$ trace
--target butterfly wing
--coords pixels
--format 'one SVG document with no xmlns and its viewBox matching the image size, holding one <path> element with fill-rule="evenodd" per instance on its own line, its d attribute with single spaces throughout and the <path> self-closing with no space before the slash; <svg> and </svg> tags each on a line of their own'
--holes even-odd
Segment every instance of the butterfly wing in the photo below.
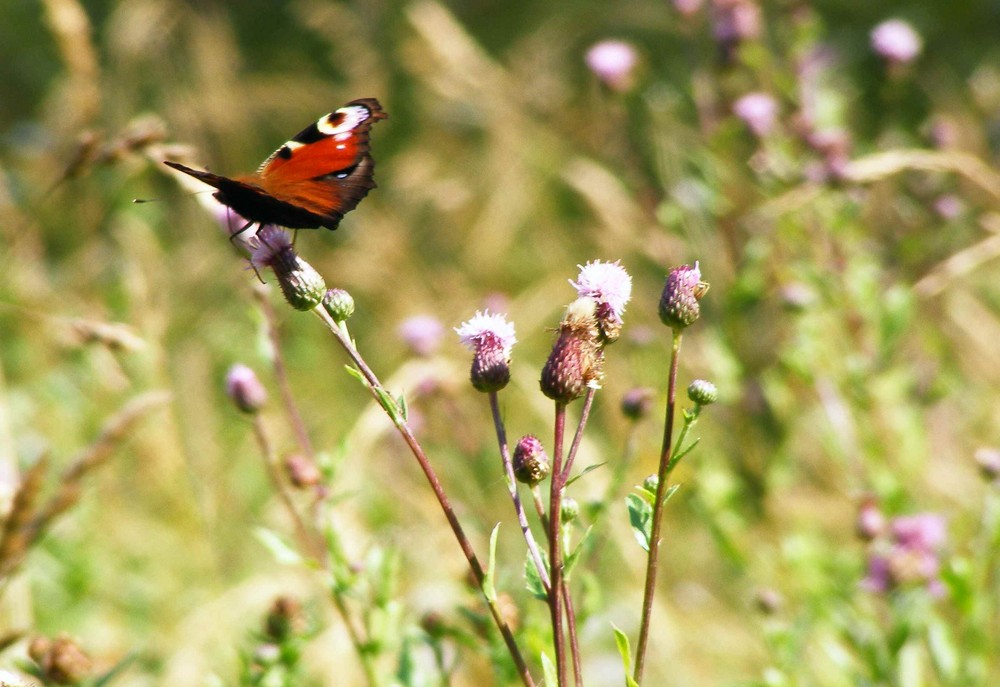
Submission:
<svg viewBox="0 0 1000 687">
<path fill-rule="evenodd" d="M 252 223 L 280 225 L 291 228 L 315 228 L 320 226 L 335 229 L 344 215 L 355 207 L 376 184 L 373 178 L 374 162 L 369 153 L 369 131 L 374 122 L 387 117 L 376 99 L 366 98 L 353 101 L 318 120 L 284 144 L 264 161 L 256 173 L 232 179 L 167 161 L 167 165 L 216 188 L 215 198 Z"/>
<path fill-rule="evenodd" d="M 256 183 L 271 196 L 323 218 L 321 225 L 333 229 L 347 212 L 355 208 L 376 184 L 373 177 L 374 161 L 369 152 L 369 132 L 374 122 L 387 117 L 376 99 L 367 98 L 353 101 L 318 120 L 283 145 L 264 162 L 254 176 L 239 181 Z"/>
</svg>

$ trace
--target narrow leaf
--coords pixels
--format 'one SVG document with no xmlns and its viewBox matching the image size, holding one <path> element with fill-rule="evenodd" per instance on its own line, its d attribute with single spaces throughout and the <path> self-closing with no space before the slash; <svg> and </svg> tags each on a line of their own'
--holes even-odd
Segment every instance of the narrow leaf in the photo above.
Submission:
<svg viewBox="0 0 1000 687">
<path fill-rule="evenodd" d="M 569 479 L 566 483 L 566 488 L 572 484 L 579 479 L 590 472 L 599 468 L 605 465 L 607 461 L 595 464 L 594 464 L 587 467 L 577 475 Z"/>
<path fill-rule="evenodd" d="M 544 602 L 548 600 L 548 596 L 546 592 L 540 575 L 537 568 L 534 563 L 534 559 L 529 552 L 526 554 L 525 567 L 526 590 L 535 598 Z M 546 555 L 544 551 L 541 552 L 543 563 L 547 565 Z"/>
<path fill-rule="evenodd" d="M 543 669 L 543 677 L 545 687 L 559 687 L 557 671 L 555 666 L 552 661 L 545 652 L 542 652 L 541 657 L 541 661 Z"/>
<path fill-rule="evenodd" d="M 484 595 L 489 602 L 495 602 L 497 597 L 495 586 L 495 557 L 497 540 L 500 524 L 499 522 L 492 530 L 490 538 L 488 564 L 483 583 L 483 591 Z"/>
<path fill-rule="evenodd" d="M 630 526 L 639 545 L 642 549 L 648 552 L 650 547 L 652 516 L 652 506 L 639 496 L 634 494 L 628 494 L 626 498 Z"/>
<path fill-rule="evenodd" d="M 255 531 L 256 537 L 278 562 L 285 565 L 300 565 L 304 562 L 298 551 L 288 542 L 275 532 L 266 528 L 258 527 Z"/>
<path fill-rule="evenodd" d="M 626 634 L 612 623 L 616 644 L 622 661 L 626 687 L 639 687 L 638 683 L 631 677 L 631 653 L 630 642 Z"/>
</svg>

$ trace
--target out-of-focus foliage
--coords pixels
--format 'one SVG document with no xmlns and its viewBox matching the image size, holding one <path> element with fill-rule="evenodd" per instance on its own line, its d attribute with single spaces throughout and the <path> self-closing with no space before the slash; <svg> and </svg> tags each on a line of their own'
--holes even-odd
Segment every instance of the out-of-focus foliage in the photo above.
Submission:
<svg viewBox="0 0 1000 687">
<path fill-rule="evenodd" d="M 240 671 L 242 640 L 279 594 L 311 598 L 325 628 L 295 659 L 315 684 L 363 684 L 348 639 L 315 579 L 274 559 L 254 534 L 256 526 L 290 530 L 258 458 L 249 423 L 226 401 L 222 378 L 235 361 L 266 372 L 271 350 L 253 295 L 255 276 L 210 218 L 159 162 L 169 156 L 227 174 L 250 171 L 281 142 L 324 113 L 356 97 L 378 97 L 391 117 L 372 132 L 378 187 L 335 231 L 300 231 L 295 246 L 333 285 L 350 291 L 357 304 L 350 331 L 389 389 L 406 395 L 409 414 L 480 549 L 501 519 L 497 582 L 525 615 L 520 632 L 537 676 L 545 613 L 523 588 L 523 559 L 484 402 L 467 383 L 467 355 L 451 337 L 429 356 L 412 356 L 397 331 L 407 317 L 428 313 L 450 328 L 485 306 L 509 314 L 519 338 L 503 409 L 511 433 L 544 436 L 552 416 L 537 382 L 579 263 L 619 259 L 635 280 L 621 340 L 607 351 L 606 374 L 579 466 L 619 459 L 629 431 L 617 402 L 633 386 L 662 389 L 593 553 L 576 571 L 588 685 L 622 683 L 612 623 L 634 636 L 644 567 L 623 503 L 630 487 L 655 470 L 670 335 L 657 318 L 657 301 L 668 268 L 697 260 L 710 289 L 697 324 L 685 334 L 682 385 L 699 376 L 717 384 L 720 398 L 699 420 L 700 445 L 677 470 L 681 487 L 667 506 L 664 565 L 645 684 L 987 685 L 998 683 L 998 490 L 978 475 L 974 451 L 1000 443 L 1000 282 L 996 279 L 1000 241 L 1000 10 L 995 2 L 818 3 L 735 0 L 504 2 L 373 1 L 8 0 L 0 7 L 0 513 L 7 513 L 18 476 L 44 455 L 57 475 L 129 399 L 149 390 L 168 390 L 174 402 L 136 427 L 0 592 L 0 633 L 72 634 L 104 671 L 132 655 L 116 685 L 233 683 Z M 465 586 L 463 561 L 421 475 L 313 318 L 280 307 L 283 358 L 315 447 L 336 464 L 337 526 L 348 558 L 399 555 L 396 618 L 455 617 L 457 604 L 483 612 Z M 870 551 L 854 534 L 857 505 L 872 495 L 888 516 L 933 511 L 947 520 L 939 597 L 904 588 L 887 597 L 863 588 Z M 625 84 L 604 84 L 584 60 L 590 46 L 607 38 L 627 41 L 639 57 Z M 871 31 L 894 16 L 914 26 L 923 48 L 910 62 L 894 62 L 872 50 Z M 453 684 L 488 684 L 489 661 L 471 651 L 458 665 Z M 579 500 L 602 496 L 614 470 L 598 468 L 573 485 Z M 295 442 L 277 403 L 264 414 L 284 454 Z M 409 636 L 399 639 L 400 676 L 426 660 Z"/>
</svg>

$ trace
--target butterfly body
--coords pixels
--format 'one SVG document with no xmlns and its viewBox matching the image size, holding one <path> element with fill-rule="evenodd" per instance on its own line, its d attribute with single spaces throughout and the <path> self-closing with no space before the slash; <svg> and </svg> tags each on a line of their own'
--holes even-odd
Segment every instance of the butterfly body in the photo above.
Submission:
<svg viewBox="0 0 1000 687">
<path fill-rule="evenodd" d="M 374 122 L 387 117 L 376 98 L 365 98 L 351 102 L 318 120 L 281 146 L 252 174 L 232 178 L 193 169 L 172 161 L 164 163 L 216 188 L 215 198 L 252 224 L 274 224 L 290 228 L 336 228 L 345 214 L 356 207 L 376 184 L 373 177 L 374 161 L 369 152 L 369 131 Z"/>
</svg>

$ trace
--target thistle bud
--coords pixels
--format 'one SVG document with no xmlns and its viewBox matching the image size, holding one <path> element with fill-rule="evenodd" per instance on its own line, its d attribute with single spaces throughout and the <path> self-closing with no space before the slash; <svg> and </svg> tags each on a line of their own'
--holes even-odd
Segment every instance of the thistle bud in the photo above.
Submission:
<svg viewBox="0 0 1000 687">
<path fill-rule="evenodd" d="M 659 304 L 659 317 L 664 324 L 675 330 L 681 330 L 693 324 L 698 318 L 700 314 L 699 301 L 707 291 L 709 287 L 708 283 L 702 281 L 699 267 L 696 262 L 694 266 L 684 265 L 673 269 L 668 276 Z"/>
<path fill-rule="evenodd" d="M 532 435 L 526 435 L 520 439 L 515 447 L 512 459 L 512 465 L 516 479 L 521 482 L 533 487 L 547 478 L 551 470 L 549 459 L 540 441 Z"/>
<path fill-rule="evenodd" d="M 323 297 L 322 302 L 324 308 L 331 317 L 337 322 L 342 322 L 347 320 L 353 315 L 355 308 L 355 303 L 353 298 L 347 290 L 339 289 L 328 289 Z"/>
<path fill-rule="evenodd" d="M 246 413 L 257 413 L 267 400 L 267 392 L 252 369 L 242 364 L 236 364 L 231 367 L 226 376 L 225 383 L 226 393 L 239 409 Z"/>
<path fill-rule="evenodd" d="M 567 523 L 571 522 L 580 516 L 580 505 L 576 499 L 569 497 L 565 497 L 561 502 L 561 508 L 560 510 L 562 522 Z"/>
<path fill-rule="evenodd" d="M 251 261 L 255 268 L 269 267 L 273 270 L 286 301 L 294 308 L 301 311 L 311 310 L 321 303 L 326 291 L 326 284 L 321 275 L 308 263 L 300 258 L 295 251 L 287 232 L 267 224 L 257 233 L 258 246 L 254 249 Z"/>
<path fill-rule="evenodd" d="M 293 486 L 299 489 L 306 489 L 315 486 L 320 483 L 322 476 L 319 469 L 313 461 L 305 455 L 294 453 L 286 457 L 284 463 L 284 467 L 289 480 Z"/>
<path fill-rule="evenodd" d="M 687 390 L 688 398 L 697 405 L 705 406 L 714 403 L 718 397 L 718 392 L 716 386 L 712 383 L 708 381 L 699 379 L 694 381 L 689 385 Z"/>
<path fill-rule="evenodd" d="M 516 341 L 513 324 L 507 322 L 503 315 L 487 313 L 477 312 L 474 317 L 455 330 L 461 342 L 473 350 L 474 354 L 470 372 L 470 379 L 473 387 L 482 392 L 495 392 L 504 388 L 510 380 L 510 360 L 513 345 Z"/>
<path fill-rule="evenodd" d="M 887 531 L 887 521 L 878 505 L 877 500 L 872 496 L 866 496 L 862 501 L 859 507 L 855 522 L 855 530 L 858 537 L 864 541 L 873 541 Z"/>
<path fill-rule="evenodd" d="M 624 416 L 631 420 L 637 420 L 641 419 L 647 415 L 652 405 L 655 398 L 655 391 L 650 388 L 642 387 L 632 389 L 625 393 L 621 402 L 621 410 Z"/>
<path fill-rule="evenodd" d="M 597 388 L 603 376 L 603 352 L 600 344 L 601 336 L 595 315 L 596 304 L 593 299 L 584 297 L 578 299 L 568 307 L 560 328 L 560 335 L 543 369 L 540 382 L 541 391 L 548 397 L 560 403 L 568 403 L 581 396 L 587 387 Z"/>
</svg>

